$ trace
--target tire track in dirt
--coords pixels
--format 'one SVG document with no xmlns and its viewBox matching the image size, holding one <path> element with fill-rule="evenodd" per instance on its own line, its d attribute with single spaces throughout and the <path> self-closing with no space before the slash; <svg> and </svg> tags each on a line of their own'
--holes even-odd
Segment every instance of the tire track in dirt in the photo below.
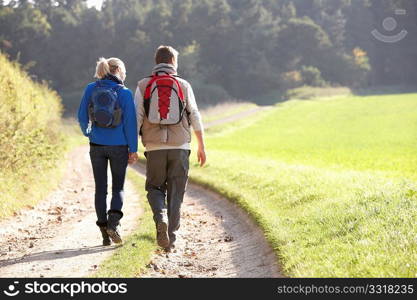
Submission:
<svg viewBox="0 0 417 300">
<path fill-rule="evenodd" d="M 181 224 L 175 249 L 168 253 L 161 250 L 157 250 L 148 266 L 148 271 L 143 277 L 178 277 L 182 278 L 197 277 L 220 277 L 257 278 L 282 277 L 274 252 L 265 239 L 263 232 L 254 223 L 248 214 L 235 204 L 213 192 L 203 188 L 195 184 L 189 183 L 182 207 Z M 145 172 L 143 165 L 136 164 L 133 168 L 144 176 Z"/>
<path fill-rule="evenodd" d="M 259 106 L 239 113 L 234 114 L 228 117 L 220 119 L 205 123 L 204 126 L 205 129 L 209 129 L 211 127 L 228 123 L 242 119 L 272 108 L 274 107 L 272 106 Z"/>
<path fill-rule="evenodd" d="M 80 147 L 68 153 L 68 166 L 63 180 L 57 189 L 35 207 L 29 207 L 21 211 L 14 216 L 0 223 L 0 277 L 84 277 L 95 271 L 99 264 L 112 253 L 117 246 L 105 247 L 101 246 L 101 236 L 98 228 L 95 224 L 96 218 L 94 207 L 94 181 L 87 147 Z M 138 217 L 142 212 L 139 202 L 139 197 L 135 194 L 131 184 L 126 181 L 124 210 L 129 211 L 122 220 L 122 235 L 126 236 L 129 232 L 137 226 Z M 109 187 L 111 192 L 111 180 L 109 180 Z"/>
</svg>

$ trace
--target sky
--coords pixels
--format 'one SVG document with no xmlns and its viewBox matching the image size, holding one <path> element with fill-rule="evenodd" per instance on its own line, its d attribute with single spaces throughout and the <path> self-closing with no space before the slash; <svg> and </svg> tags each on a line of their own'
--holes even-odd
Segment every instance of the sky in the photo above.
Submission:
<svg viewBox="0 0 417 300">
<path fill-rule="evenodd" d="M 87 3 L 88 6 L 90 7 L 94 6 L 99 9 L 101 8 L 103 1 L 104 0 L 88 0 Z M 6 4 L 8 4 L 10 0 L 6 0 L 5 3 Z"/>
<path fill-rule="evenodd" d="M 88 6 L 95 6 L 97 8 L 101 8 L 101 6 L 103 2 L 103 0 L 88 0 Z"/>
</svg>

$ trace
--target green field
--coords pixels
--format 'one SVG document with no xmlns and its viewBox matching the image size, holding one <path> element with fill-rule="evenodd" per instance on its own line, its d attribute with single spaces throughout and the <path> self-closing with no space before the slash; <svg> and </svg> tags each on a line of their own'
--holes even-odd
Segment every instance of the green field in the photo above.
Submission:
<svg viewBox="0 0 417 300">
<path fill-rule="evenodd" d="M 326 98 L 322 100 L 298 101 L 293 100 L 279 105 L 250 119 L 212 129 L 207 132 L 208 165 L 202 169 L 197 168 L 195 162 L 191 172 L 192 178 L 213 188 L 237 202 L 248 211 L 262 227 L 275 250 L 286 275 L 298 277 L 382 277 L 417 277 L 417 184 L 417 94 L 412 94 L 379 96 Z"/>
</svg>

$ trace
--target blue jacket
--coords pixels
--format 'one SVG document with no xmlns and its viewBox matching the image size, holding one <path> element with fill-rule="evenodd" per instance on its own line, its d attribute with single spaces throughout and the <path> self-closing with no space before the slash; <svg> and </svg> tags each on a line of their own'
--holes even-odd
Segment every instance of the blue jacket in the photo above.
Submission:
<svg viewBox="0 0 417 300">
<path fill-rule="evenodd" d="M 96 81 L 87 85 L 82 98 L 78 113 L 78 120 L 83 134 L 89 138 L 92 143 L 103 145 L 115 146 L 122 145 L 128 145 L 129 149 L 129 152 L 137 152 L 138 148 L 138 136 L 136 112 L 132 92 L 126 88 L 119 90 L 118 95 L 119 95 L 118 100 L 122 109 L 122 121 L 120 125 L 114 128 L 103 128 L 96 126 L 93 123 L 91 132 L 87 133 L 87 130 L 89 121 L 88 108 L 91 96 L 96 85 Z M 112 87 L 118 85 L 114 80 L 101 80 L 101 85 Z"/>
</svg>

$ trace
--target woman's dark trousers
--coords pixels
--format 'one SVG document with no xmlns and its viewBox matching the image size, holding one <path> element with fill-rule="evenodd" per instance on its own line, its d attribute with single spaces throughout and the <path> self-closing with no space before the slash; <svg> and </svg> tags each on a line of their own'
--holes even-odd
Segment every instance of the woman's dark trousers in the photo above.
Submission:
<svg viewBox="0 0 417 300">
<path fill-rule="evenodd" d="M 120 218 L 123 216 L 122 211 L 125 179 L 128 162 L 128 146 L 106 146 L 90 145 L 90 156 L 94 175 L 95 185 L 95 206 L 97 217 L 97 226 L 105 226 L 107 223 L 107 202 L 106 204 L 108 183 L 107 180 L 107 172 L 109 163 L 112 176 L 112 195 L 109 214 L 114 213 L 119 214 Z"/>
</svg>

